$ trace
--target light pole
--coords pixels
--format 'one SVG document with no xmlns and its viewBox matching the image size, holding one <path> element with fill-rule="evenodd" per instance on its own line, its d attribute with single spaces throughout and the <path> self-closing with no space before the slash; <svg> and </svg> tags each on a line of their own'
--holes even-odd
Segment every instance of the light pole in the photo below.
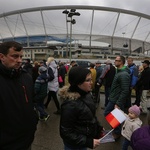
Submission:
<svg viewBox="0 0 150 150">
<path fill-rule="evenodd" d="M 68 27 L 67 16 L 69 12 L 68 10 L 64 10 L 62 13 L 66 15 L 66 28 L 67 32 L 66 39 L 67 40 L 66 43 L 66 56 L 68 59 Z"/>
<path fill-rule="evenodd" d="M 72 34 L 72 25 L 76 23 L 76 20 L 71 17 L 76 16 L 80 16 L 80 13 L 75 11 L 77 10 L 75 9 L 71 9 L 70 11 L 66 10 L 65 9 L 62 13 L 66 14 L 66 22 L 67 34 L 67 53 L 66 51 L 68 57 L 68 24 L 67 23 L 70 22 L 70 42 L 69 55 L 69 59 L 71 63 L 71 56 L 72 58 L 71 52 L 71 48 Z M 68 19 L 69 18 L 71 19 Z"/>
<path fill-rule="evenodd" d="M 125 34 L 125 32 L 121 33 L 123 34 L 123 38 L 124 42 L 123 47 L 126 48 L 128 47 L 127 41 L 126 41 L 124 36 Z"/>
</svg>

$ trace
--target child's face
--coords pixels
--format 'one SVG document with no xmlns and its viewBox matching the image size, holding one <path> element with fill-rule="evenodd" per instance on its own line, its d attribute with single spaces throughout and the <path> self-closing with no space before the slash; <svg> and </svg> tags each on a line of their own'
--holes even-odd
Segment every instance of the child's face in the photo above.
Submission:
<svg viewBox="0 0 150 150">
<path fill-rule="evenodd" d="M 128 115 L 130 119 L 134 119 L 137 118 L 137 114 L 136 116 L 133 112 L 130 111 L 128 114 Z"/>
</svg>

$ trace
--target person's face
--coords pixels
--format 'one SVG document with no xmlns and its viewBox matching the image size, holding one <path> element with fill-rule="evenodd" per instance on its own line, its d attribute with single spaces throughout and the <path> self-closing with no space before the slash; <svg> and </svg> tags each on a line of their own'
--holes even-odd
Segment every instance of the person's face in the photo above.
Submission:
<svg viewBox="0 0 150 150">
<path fill-rule="evenodd" d="M 133 60 L 129 58 L 128 60 L 127 58 L 127 63 L 129 66 L 133 64 Z"/>
<path fill-rule="evenodd" d="M 97 63 L 94 65 L 97 67 L 101 66 L 101 64 Z"/>
<path fill-rule="evenodd" d="M 93 82 L 92 84 L 92 78 L 91 74 L 88 74 L 86 77 L 85 81 L 81 84 L 78 85 L 79 88 L 86 92 L 88 92 L 92 90 L 92 86 Z"/>
<path fill-rule="evenodd" d="M 130 112 L 129 111 L 128 115 L 130 119 L 134 119 L 138 117 L 134 114 L 135 113 Z"/>
<path fill-rule="evenodd" d="M 118 68 L 122 65 L 122 61 L 121 61 L 120 57 L 116 57 L 115 62 L 114 63 L 117 68 Z"/>
<path fill-rule="evenodd" d="M 141 65 L 138 70 L 140 72 L 144 71 L 143 70 L 143 67 Z"/>
<path fill-rule="evenodd" d="M 9 54 L 5 55 L 1 53 L 0 54 L 0 59 L 3 65 L 8 68 L 11 69 L 16 69 L 20 68 L 20 67 L 22 63 L 23 50 L 19 51 L 15 51 L 14 48 L 10 48 L 8 53 Z"/>
<path fill-rule="evenodd" d="M 149 66 L 145 63 L 142 64 L 143 68 L 147 68 Z"/>
</svg>

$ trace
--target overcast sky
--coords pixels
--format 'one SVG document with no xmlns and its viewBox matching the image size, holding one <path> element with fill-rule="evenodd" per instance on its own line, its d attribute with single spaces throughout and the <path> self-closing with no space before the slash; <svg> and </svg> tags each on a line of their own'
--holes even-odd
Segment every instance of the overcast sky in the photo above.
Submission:
<svg viewBox="0 0 150 150">
<path fill-rule="evenodd" d="M 36 7 L 47 6 L 64 5 L 92 5 L 99 6 L 114 7 L 118 8 L 127 9 L 144 13 L 149 14 L 150 14 L 150 8 L 149 10 L 150 4 L 150 0 L 0 0 L 0 13 L 8 12 L 9 11 L 21 9 L 28 8 Z"/>
<path fill-rule="evenodd" d="M 22 9 L 49 6 L 71 5 L 81 5 L 100 6 L 109 7 L 130 10 L 150 15 L 150 0 L 0 0 L 0 14 L 16 10 L 20 10 Z M 100 18 L 100 14 L 99 12 L 95 12 L 95 18 L 93 28 L 93 33 L 104 34 L 99 31 L 105 28 L 105 32 L 107 30 L 108 34 L 112 35 L 113 29 L 114 29 L 115 21 L 117 18 L 114 13 L 105 15 L 104 14 L 102 20 L 98 19 Z M 116 32 L 117 34 L 117 30 L 120 35 L 115 35 L 121 37 L 123 32 L 126 32 L 126 37 L 130 37 L 134 30 L 138 20 L 134 15 L 133 17 L 129 19 L 127 15 L 123 19 L 123 14 L 120 18 L 117 28 Z M 77 31 L 77 33 L 81 33 L 81 31 L 86 30 L 90 32 L 90 20 L 92 15 L 92 11 L 87 13 L 80 10 L 81 14 L 82 14 L 81 17 L 76 17 L 77 24 L 73 27 L 73 32 Z M 52 17 L 51 18 L 52 21 L 53 17 L 55 19 L 48 24 L 48 26 L 52 29 L 50 30 L 55 30 L 56 28 L 62 31 L 66 29 L 65 22 L 65 16 L 63 17 L 59 17 L 59 15 L 51 13 Z M 135 33 L 140 36 L 141 36 L 140 39 L 145 39 L 150 30 L 150 24 L 149 22 L 147 23 L 144 19 L 145 23 L 138 28 L 146 30 L 141 32 Z M 17 35 L 17 28 L 18 30 L 20 28 L 18 19 L 16 17 L 15 22 L 10 16 L 8 20 L 9 25 L 13 24 L 13 26 L 11 26 L 12 33 L 14 33 L 14 35 Z M 0 37 L 5 37 L 3 34 L 10 36 L 10 32 L 9 32 L 8 28 L 4 29 L 6 26 L 5 22 L 2 18 L 3 22 L 0 19 L 0 25 L 1 29 L 3 28 L 0 33 Z M 40 15 L 33 17 L 31 13 L 28 17 L 32 17 L 30 20 L 30 26 L 31 31 L 29 31 L 29 33 L 33 33 L 34 29 L 36 31 L 40 31 L 39 26 L 38 26 L 37 30 L 35 25 L 31 24 L 32 23 L 34 19 L 41 19 Z M 25 21 L 25 18 L 24 20 L 26 26 L 29 24 L 29 22 Z M 113 19 L 114 24 L 109 24 L 111 23 Z M 27 18 L 27 14 L 23 15 Z M 110 26 L 114 27 L 111 30 Z M 20 29 L 18 33 L 20 34 L 21 31 Z M 57 23 L 57 21 L 60 21 L 61 19 L 62 21 Z M 43 30 L 42 21 L 41 23 L 42 28 Z M 82 32 L 86 34 L 86 31 Z M 47 14 L 47 16 L 49 16 L 50 18 L 50 15 Z M 45 12 L 45 17 L 46 19 L 46 14 Z M 37 23 L 36 23 L 37 26 L 39 24 Z M 79 27 L 79 23 L 81 24 Z M 96 29 L 94 32 L 94 28 Z M 23 25 L 22 27 L 24 29 Z M 87 14 L 89 13 L 90 15 Z M 98 18 L 97 20 L 95 19 Z M 23 34 L 25 33 L 24 31 Z M 150 36 L 149 39 L 150 41 Z"/>
</svg>

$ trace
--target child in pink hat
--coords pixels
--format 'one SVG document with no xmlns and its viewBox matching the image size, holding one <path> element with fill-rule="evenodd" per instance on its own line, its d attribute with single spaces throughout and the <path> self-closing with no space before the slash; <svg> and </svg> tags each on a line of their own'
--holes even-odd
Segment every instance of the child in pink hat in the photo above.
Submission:
<svg viewBox="0 0 150 150">
<path fill-rule="evenodd" d="M 122 128 L 122 129 L 121 133 L 124 138 L 122 148 L 122 150 L 127 150 L 129 145 L 130 145 L 130 141 L 132 133 L 137 129 L 141 127 L 142 123 L 142 122 L 139 117 L 139 116 L 141 112 L 140 113 L 140 108 L 136 105 L 134 105 L 130 107 L 128 111 L 127 119 L 126 119 Z"/>
</svg>

